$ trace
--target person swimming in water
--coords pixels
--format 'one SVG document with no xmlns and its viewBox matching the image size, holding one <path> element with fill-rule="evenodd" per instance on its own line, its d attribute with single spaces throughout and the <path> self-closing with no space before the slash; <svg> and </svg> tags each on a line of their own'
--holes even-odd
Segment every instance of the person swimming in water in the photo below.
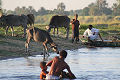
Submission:
<svg viewBox="0 0 120 80">
<path fill-rule="evenodd" d="M 48 74 L 47 67 L 46 66 L 46 62 L 42 61 L 44 62 L 40 62 L 40 67 L 42 70 L 40 74 L 40 79 L 42 80 L 46 78 L 46 74 Z"/>
<path fill-rule="evenodd" d="M 67 58 L 67 52 L 65 50 L 61 50 L 63 51 L 60 51 L 59 56 L 54 57 L 53 59 L 46 64 L 46 66 L 51 66 L 50 69 L 49 73 L 47 74 L 46 79 L 51 80 L 52 79 L 53 80 L 60 79 L 59 76 L 60 76 L 62 71 L 65 69 L 67 69 L 68 73 L 69 73 L 69 77 L 73 79 L 77 78 L 75 76 L 71 71 L 69 66 L 65 61 L 66 56 Z"/>
</svg>

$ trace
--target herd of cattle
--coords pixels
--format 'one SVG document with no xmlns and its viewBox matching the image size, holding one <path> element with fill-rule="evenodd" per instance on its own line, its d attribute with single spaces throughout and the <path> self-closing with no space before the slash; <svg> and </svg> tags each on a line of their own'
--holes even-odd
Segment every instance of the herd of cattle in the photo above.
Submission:
<svg viewBox="0 0 120 80">
<path fill-rule="evenodd" d="M 68 38 L 69 34 L 69 30 L 70 18 L 66 16 L 60 16 L 56 15 L 52 17 L 48 26 L 46 26 L 47 30 L 47 31 L 39 29 L 39 28 L 32 27 L 32 28 L 27 29 L 27 25 L 31 25 L 30 26 L 34 25 L 35 18 L 33 14 L 30 14 L 26 15 L 4 15 L 0 17 L 0 27 L 4 27 L 6 30 L 6 35 L 8 31 L 8 28 L 11 27 L 12 32 L 12 36 L 14 36 L 14 33 L 13 26 L 16 27 L 22 26 L 24 29 L 24 37 L 25 37 L 27 33 L 27 39 L 25 44 L 26 50 L 27 52 L 28 50 L 28 45 L 32 37 L 34 40 L 34 41 L 38 42 L 42 42 L 44 47 L 46 51 L 48 50 L 47 45 L 47 44 L 51 44 L 50 45 L 56 53 L 57 52 L 58 52 L 57 48 L 55 44 L 51 38 L 49 34 L 49 33 L 51 30 L 51 28 L 53 28 L 53 32 L 55 35 L 55 28 L 57 28 L 57 35 L 58 33 L 58 27 L 64 27 L 66 30 L 66 34 L 67 32 L 66 38 Z"/>
</svg>

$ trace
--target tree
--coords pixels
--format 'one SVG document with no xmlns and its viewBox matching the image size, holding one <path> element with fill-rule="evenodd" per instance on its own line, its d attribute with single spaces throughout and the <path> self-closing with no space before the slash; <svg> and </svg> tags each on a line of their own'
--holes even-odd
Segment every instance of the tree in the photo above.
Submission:
<svg viewBox="0 0 120 80">
<path fill-rule="evenodd" d="M 2 16 L 2 11 L 3 13 L 2 8 L 2 0 L 0 0 L 0 16 Z"/>
<path fill-rule="evenodd" d="M 42 7 L 38 10 L 37 14 L 39 15 L 43 15 L 47 14 L 47 10 L 43 7 Z"/>
<path fill-rule="evenodd" d="M 9 9 L 6 13 L 7 15 L 12 14 L 14 14 L 14 11 L 10 10 Z"/>
<path fill-rule="evenodd" d="M 65 9 L 65 7 L 64 2 L 63 4 L 62 2 L 57 5 L 57 10 L 64 11 Z"/>
<path fill-rule="evenodd" d="M 64 14 L 65 6 L 65 4 L 61 2 L 61 4 L 60 2 L 57 6 L 57 9 L 59 13 L 60 14 Z"/>
<path fill-rule="evenodd" d="M 0 9 L 2 9 L 2 0 L 0 0 Z"/>
<path fill-rule="evenodd" d="M 36 14 L 36 10 L 31 6 L 29 6 L 28 9 L 29 13 L 34 14 Z"/>
<path fill-rule="evenodd" d="M 113 11 L 114 15 L 117 11 L 117 4 L 115 3 L 114 2 L 112 7 Z"/>
<path fill-rule="evenodd" d="M 118 8 L 117 6 L 118 15 L 120 15 L 120 0 L 117 0 Z"/>
<path fill-rule="evenodd" d="M 92 3 L 88 5 L 89 9 L 89 14 L 90 16 L 94 16 L 99 15 L 98 10 L 98 9 L 95 3 Z"/>
<path fill-rule="evenodd" d="M 86 6 L 83 10 L 82 15 L 84 16 L 88 16 L 89 14 L 89 8 L 87 7 Z"/>
<path fill-rule="evenodd" d="M 82 16 L 83 10 L 81 9 L 77 10 L 75 10 L 73 16 L 75 13 L 78 14 L 80 16 Z"/>
<path fill-rule="evenodd" d="M 21 15 L 21 8 L 20 7 L 16 7 L 14 11 L 16 13 L 14 14 Z"/>
<path fill-rule="evenodd" d="M 29 12 L 28 7 L 27 9 L 24 5 L 21 9 L 22 13 L 21 11 L 21 14 L 25 14 L 25 15 L 29 14 Z"/>
<path fill-rule="evenodd" d="M 97 7 L 101 10 L 103 8 L 107 7 L 108 6 L 108 2 L 107 4 L 106 0 L 97 0 Z"/>
<path fill-rule="evenodd" d="M 107 0 L 98 0 L 96 1 L 97 5 L 98 9 L 99 9 L 100 15 L 103 15 L 105 11 L 103 10 L 107 9 L 108 5 L 109 4 L 105 1 Z"/>
<path fill-rule="evenodd" d="M 120 0 L 116 0 L 118 4 L 119 6 L 120 4 Z"/>
<path fill-rule="evenodd" d="M 115 0 L 118 2 L 114 3 L 113 4 L 112 8 L 113 10 L 113 15 L 118 16 L 116 15 L 120 15 L 120 0 Z"/>
</svg>

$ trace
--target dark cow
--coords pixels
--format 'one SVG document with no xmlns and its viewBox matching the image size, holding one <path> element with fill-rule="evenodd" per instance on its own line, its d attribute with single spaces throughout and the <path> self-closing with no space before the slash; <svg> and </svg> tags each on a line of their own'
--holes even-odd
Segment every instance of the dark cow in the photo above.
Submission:
<svg viewBox="0 0 120 80">
<path fill-rule="evenodd" d="M 69 30 L 70 18 L 66 16 L 60 16 L 56 15 L 51 18 L 49 26 L 46 26 L 46 27 L 48 30 L 49 33 L 51 30 L 51 28 L 54 28 L 53 34 L 54 33 L 55 35 L 55 29 L 56 27 L 57 29 L 57 33 L 58 35 L 58 27 L 65 27 L 67 33 L 66 38 L 68 38 L 69 34 Z"/>
<path fill-rule="evenodd" d="M 27 16 L 28 18 L 28 22 L 26 23 L 30 25 L 30 26 L 34 25 L 35 18 L 33 14 L 28 14 Z"/>
<path fill-rule="evenodd" d="M 42 42 L 44 47 L 47 53 L 48 50 L 47 45 L 47 44 L 51 44 L 50 45 L 53 50 L 53 51 L 58 52 L 57 48 L 55 44 L 51 38 L 48 32 L 44 30 L 39 29 L 39 28 L 32 27 L 26 30 L 27 35 L 27 39 L 25 44 L 26 50 L 27 53 L 28 51 L 28 46 L 30 42 L 31 39 L 33 38 L 35 42 Z"/>
<path fill-rule="evenodd" d="M 25 37 L 27 27 L 27 23 L 28 17 L 24 15 L 19 16 L 17 15 L 6 15 L 8 16 L 2 15 L 4 16 L 1 16 L 0 20 L 0 24 L 5 26 L 6 28 L 6 35 L 8 31 L 8 28 L 11 27 L 12 32 L 12 36 L 14 36 L 14 33 L 13 26 L 22 26 L 24 29 L 24 35 Z"/>
</svg>

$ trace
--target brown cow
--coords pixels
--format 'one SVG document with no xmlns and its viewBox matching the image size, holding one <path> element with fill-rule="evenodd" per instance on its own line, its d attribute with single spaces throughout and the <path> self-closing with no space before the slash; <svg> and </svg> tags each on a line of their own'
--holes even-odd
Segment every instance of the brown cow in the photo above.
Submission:
<svg viewBox="0 0 120 80">
<path fill-rule="evenodd" d="M 44 47 L 47 53 L 48 50 L 47 45 L 47 44 L 51 44 L 50 45 L 53 50 L 53 51 L 58 52 L 57 48 L 55 44 L 51 38 L 48 32 L 44 30 L 42 30 L 38 28 L 34 27 L 30 27 L 30 28 L 26 30 L 27 35 L 27 39 L 25 45 L 27 53 L 28 51 L 28 46 L 30 42 L 31 39 L 33 38 L 35 42 L 42 42 Z"/>
</svg>

